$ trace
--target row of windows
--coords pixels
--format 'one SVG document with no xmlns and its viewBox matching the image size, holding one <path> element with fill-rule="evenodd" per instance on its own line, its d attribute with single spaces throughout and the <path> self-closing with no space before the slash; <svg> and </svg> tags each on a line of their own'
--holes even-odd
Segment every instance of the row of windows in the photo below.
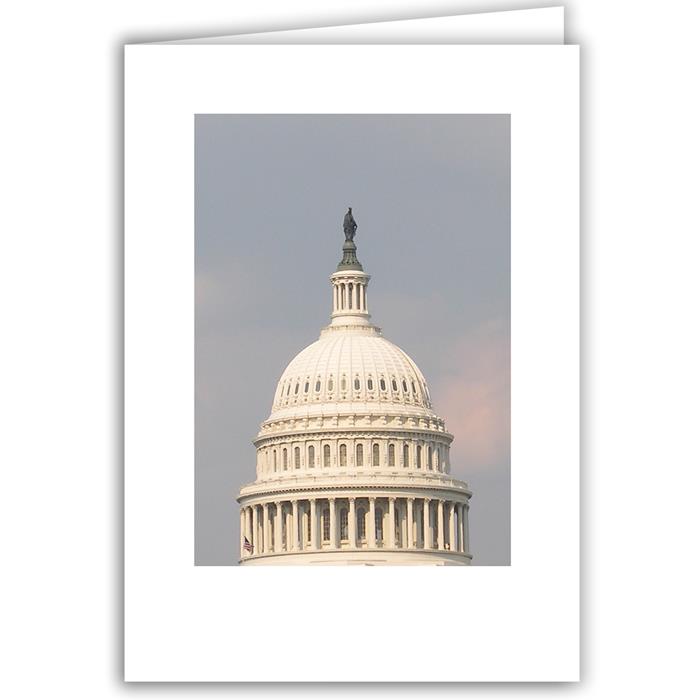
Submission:
<svg viewBox="0 0 700 700">
<path fill-rule="evenodd" d="M 405 396 L 414 400 L 420 400 L 423 395 L 429 400 L 427 386 L 422 383 L 418 389 L 414 379 L 391 377 L 390 379 L 380 376 L 377 383 L 372 376 L 368 376 L 364 384 L 366 390 L 372 394 L 378 390 L 384 393 L 388 392 L 390 387 L 392 393 L 397 395 L 402 392 Z M 278 401 L 287 404 L 300 396 L 307 397 L 313 388 L 313 394 L 320 395 L 323 382 L 319 376 L 314 382 L 308 377 L 287 380 L 282 386 Z M 363 388 L 363 382 L 357 374 L 352 380 L 352 389 L 356 392 L 360 392 Z M 340 380 L 340 393 L 348 392 L 349 384 L 348 380 L 344 374 Z M 332 394 L 335 388 L 335 383 L 332 376 L 326 381 L 326 390 L 328 394 Z"/>
<path fill-rule="evenodd" d="M 394 443 L 389 443 L 386 454 L 386 466 L 391 467 L 401 466 L 406 467 L 411 466 L 411 460 L 415 468 L 439 471 L 446 471 L 447 452 L 436 444 L 416 445 L 414 450 L 408 442 L 398 446 Z M 291 468 L 298 469 L 302 468 L 302 453 L 300 445 L 293 448 L 269 449 L 260 453 L 261 467 L 273 472 L 286 471 Z M 382 466 L 380 444 L 376 442 L 371 444 L 371 451 L 366 455 L 365 444 L 357 443 L 354 450 L 354 466 L 359 467 L 371 466 L 376 467 Z M 350 466 L 348 445 L 341 442 L 338 448 L 337 462 L 340 467 Z M 331 444 L 323 444 L 320 458 L 320 466 L 327 468 L 331 467 Z M 310 468 L 316 467 L 316 447 L 308 444 L 306 465 Z"/>
</svg>

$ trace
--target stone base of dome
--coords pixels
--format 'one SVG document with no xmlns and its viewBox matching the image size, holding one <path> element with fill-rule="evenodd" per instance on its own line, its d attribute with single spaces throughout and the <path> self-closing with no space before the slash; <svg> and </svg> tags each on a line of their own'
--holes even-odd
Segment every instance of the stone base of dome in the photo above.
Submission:
<svg viewBox="0 0 700 700">
<path fill-rule="evenodd" d="M 409 566 L 413 565 L 458 566 L 471 565 L 471 555 L 467 554 L 454 553 L 443 550 L 430 550 L 379 549 L 375 550 L 331 550 L 288 552 L 272 554 L 245 556 L 238 564 L 249 566 L 256 565 L 356 565 L 377 566 L 388 565 Z"/>
</svg>

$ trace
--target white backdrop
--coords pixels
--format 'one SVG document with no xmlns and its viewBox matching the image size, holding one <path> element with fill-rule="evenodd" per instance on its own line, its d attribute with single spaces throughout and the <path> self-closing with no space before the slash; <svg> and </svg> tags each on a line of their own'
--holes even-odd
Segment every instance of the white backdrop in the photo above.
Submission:
<svg viewBox="0 0 700 700">
<path fill-rule="evenodd" d="M 532 6 L 531 2 L 420 2 L 368 0 L 275 0 L 232 8 L 229 2 L 132 1 L 109 5 L 80 2 L 16 4 L 5 11 L 2 53 L 5 102 L 1 146 L 3 269 L 0 277 L 4 316 L 2 425 L 4 563 L 2 624 L 3 692 L 11 697 L 120 697 L 127 691 L 120 682 L 120 351 L 120 43 L 133 40 L 255 29 L 260 17 L 280 17 L 280 26 L 297 26 L 320 14 L 330 21 L 427 14 L 426 9 L 495 9 Z M 568 37 L 583 45 L 583 535 L 582 686 L 470 688 L 473 697 L 576 692 L 585 698 L 627 693 L 639 698 L 688 695 L 696 688 L 694 637 L 697 620 L 693 514 L 698 484 L 695 406 L 698 392 L 697 261 L 696 205 L 699 113 L 695 85 L 697 5 L 679 0 L 659 4 L 590 0 L 568 4 Z M 224 686 L 200 688 L 149 688 L 161 696 L 235 692 Z M 394 694 L 423 695 L 436 690 L 400 687 Z M 328 688 L 295 687 L 295 693 L 328 693 Z"/>
</svg>

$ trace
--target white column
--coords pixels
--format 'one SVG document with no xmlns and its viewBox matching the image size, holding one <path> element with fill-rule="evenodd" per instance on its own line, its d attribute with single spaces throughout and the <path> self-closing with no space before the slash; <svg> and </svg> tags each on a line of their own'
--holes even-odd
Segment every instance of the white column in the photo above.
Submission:
<svg viewBox="0 0 700 700">
<path fill-rule="evenodd" d="M 423 514 L 423 531 L 424 549 L 432 549 L 432 539 L 430 531 L 430 500 L 426 498 L 424 499 Z"/>
<path fill-rule="evenodd" d="M 337 531 L 336 504 L 336 498 L 329 498 L 330 531 L 330 548 L 338 548 Z"/>
<path fill-rule="evenodd" d="M 316 499 L 309 499 L 309 514 L 311 525 L 311 542 L 310 546 L 312 550 L 316 550 L 319 548 L 318 537 L 318 517 Z"/>
<path fill-rule="evenodd" d="M 437 503 L 438 525 L 438 550 L 445 550 L 444 523 L 444 501 L 439 499 Z"/>
<path fill-rule="evenodd" d="M 292 503 L 292 547 L 293 551 L 300 551 L 299 532 L 299 502 L 295 499 Z"/>
<path fill-rule="evenodd" d="M 349 545 L 351 549 L 357 548 L 356 523 L 356 519 L 355 498 L 351 497 L 349 500 L 348 527 Z"/>
<path fill-rule="evenodd" d="M 462 505 L 458 503 L 455 507 L 457 524 L 457 529 L 456 536 L 458 545 L 457 552 L 464 552 L 463 541 L 463 522 Z"/>
<path fill-rule="evenodd" d="M 415 549 L 414 528 L 414 498 L 407 498 L 407 549 Z"/>
<path fill-rule="evenodd" d="M 265 554 L 271 551 L 270 544 L 270 535 L 269 512 L 269 504 L 265 503 L 263 506 L 263 550 Z"/>
<path fill-rule="evenodd" d="M 306 508 L 303 501 L 298 501 L 298 532 L 299 550 L 302 551 L 307 549 L 306 538 L 307 527 L 305 521 Z"/>
<path fill-rule="evenodd" d="M 396 541 L 395 534 L 396 530 L 395 513 L 395 498 L 390 496 L 389 501 L 389 547 L 393 549 L 396 548 Z"/>
<path fill-rule="evenodd" d="M 449 505 L 449 546 L 451 551 L 457 551 L 456 545 L 455 530 L 455 505 L 452 501 Z"/>
<path fill-rule="evenodd" d="M 367 530 L 367 537 L 368 547 L 373 549 L 376 548 L 376 529 L 375 506 L 375 497 L 369 497 L 369 524 Z"/>
<path fill-rule="evenodd" d="M 259 508 L 259 520 L 258 524 L 259 532 L 259 553 L 264 553 L 265 549 L 265 535 L 263 515 L 263 509 L 261 505 Z"/>
<path fill-rule="evenodd" d="M 274 552 L 282 552 L 282 501 L 275 503 L 276 507 L 275 520 L 275 533 Z"/>
<path fill-rule="evenodd" d="M 468 517 L 469 505 L 464 503 L 463 508 L 463 533 L 464 553 L 469 553 L 469 538 Z"/>
<path fill-rule="evenodd" d="M 253 546 L 253 554 L 259 554 L 259 542 L 258 519 L 258 508 L 256 504 L 252 508 L 252 538 L 251 542 Z"/>
</svg>

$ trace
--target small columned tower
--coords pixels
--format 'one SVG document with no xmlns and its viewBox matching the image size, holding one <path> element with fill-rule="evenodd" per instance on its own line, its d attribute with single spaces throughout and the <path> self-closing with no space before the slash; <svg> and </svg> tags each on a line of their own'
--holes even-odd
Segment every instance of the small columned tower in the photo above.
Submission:
<svg viewBox="0 0 700 700">
<path fill-rule="evenodd" d="M 271 412 L 254 441 L 257 451 L 256 480 L 242 488 L 238 497 L 241 519 L 240 563 L 247 565 L 321 564 L 410 565 L 468 565 L 471 561 L 468 522 L 470 491 L 466 483 L 450 476 L 449 450 L 453 437 L 446 429 L 444 420 L 434 412 L 425 378 L 410 357 L 382 336 L 380 328 L 371 324 L 367 300 L 369 277 L 358 260 L 354 239 L 357 226 L 350 208 L 343 221 L 344 238 L 342 259 L 330 279 L 332 287 L 331 323 L 321 330 L 320 338 L 299 353 L 288 365 L 278 383 Z"/>
<path fill-rule="evenodd" d="M 367 288 L 370 278 L 357 258 L 354 240 L 356 225 L 350 208 L 346 216 L 344 224 L 346 239 L 343 245 L 343 256 L 334 274 L 330 276 L 333 292 L 333 303 L 331 321 L 332 327 L 345 326 L 370 326 L 367 299 Z"/>
</svg>

